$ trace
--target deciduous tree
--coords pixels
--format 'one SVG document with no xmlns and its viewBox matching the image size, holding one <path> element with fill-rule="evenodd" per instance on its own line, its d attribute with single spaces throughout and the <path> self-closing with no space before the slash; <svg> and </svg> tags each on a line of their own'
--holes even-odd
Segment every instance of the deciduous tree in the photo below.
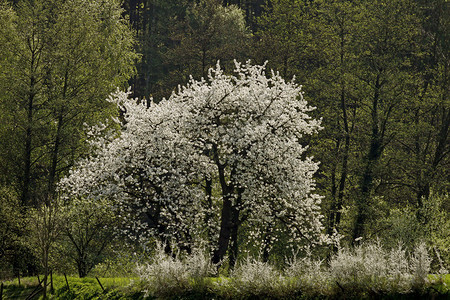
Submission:
<svg viewBox="0 0 450 300">
<path fill-rule="evenodd" d="M 314 245 L 322 241 L 322 230 L 320 208 L 320 197 L 314 193 L 313 175 L 319 166 L 304 154 L 308 146 L 302 144 L 304 136 L 315 133 L 320 127 L 320 121 L 312 119 L 308 114 L 312 109 L 302 97 L 301 87 L 292 82 L 286 82 L 276 73 L 266 76 L 263 66 L 243 65 L 236 63 L 235 76 L 225 75 L 219 66 L 209 70 L 208 80 L 192 81 L 168 99 L 157 104 L 138 103 L 134 100 L 129 100 L 126 93 L 117 93 L 111 100 L 120 104 L 125 111 L 125 127 L 119 137 L 108 142 L 103 137 L 94 143 L 98 148 L 91 157 L 81 161 L 68 177 L 62 181 L 61 188 L 68 197 L 80 197 L 107 198 L 115 201 L 124 213 L 130 229 L 143 233 L 147 233 L 172 247 L 177 246 L 187 250 L 206 241 L 213 253 L 213 262 L 222 261 L 228 251 L 234 260 L 238 253 L 238 237 L 240 228 L 246 224 L 251 236 L 245 241 L 257 241 L 261 239 L 261 228 L 266 226 L 275 237 L 277 228 L 289 237 L 289 243 L 297 247 L 307 244 Z"/>
<path fill-rule="evenodd" d="M 1 63 L 2 77 L 2 106 L 6 115 L 6 123 L 2 125 L 2 151 L 8 159 L 3 167 L 8 173 L 11 184 L 20 192 L 22 205 L 38 204 L 39 200 L 48 199 L 54 195 L 55 183 L 74 161 L 84 150 L 83 124 L 92 122 L 106 114 L 116 114 L 115 110 L 100 100 L 129 78 L 134 71 L 133 63 L 136 56 L 132 49 L 133 43 L 132 34 L 121 15 L 122 11 L 115 0 L 100 2 L 41 0 L 35 1 L 24 0 L 12 5 L 2 4 L 2 16 L 9 12 L 13 15 L 10 19 L 2 17 L 2 21 L 8 21 L 8 31 L 2 29 Z"/>
</svg>

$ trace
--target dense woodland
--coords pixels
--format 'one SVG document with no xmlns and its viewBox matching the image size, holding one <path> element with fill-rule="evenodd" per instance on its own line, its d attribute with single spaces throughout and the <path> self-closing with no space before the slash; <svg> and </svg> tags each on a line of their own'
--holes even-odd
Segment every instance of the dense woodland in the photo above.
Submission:
<svg viewBox="0 0 450 300">
<path fill-rule="evenodd" d="M 123 104 L 129 96 L 136 105 L 163 107 L 171 101 L 182 103 L 183 96 L 168 98 L 192 77 L 197 80 L 208 77 L 208 70 L 219 62 L 224 74 L 231 74 L 236 67 L 234 61 L 266 66 L 267 77 L 273 68 L 283 79 L 302 85 L 303 97 L 314 110 L 305 110 L 314 120 L 321 120 L 320 130 L 308 129 L 298 137 L 299 156 L 307 162 L 307 156 L 320 163 L 309 184 L 321 198 L 319 209 L 306 216 L 278 217 L 277 206 L 268 206 L 264 221 L 251 221 L 249 215 L 258 209 L 241 208 L 240 197 L 247 194 L 238 185 L 236 199 L 227 203 L 227 180 L 233 176 L 217 158 L 218 176 L 186 166 L 181 172 L 197 172 L 203 182 L 186 182 L 187 186 L 202 185 L 206 203 L 177 202 L 180 215 L 193 222 L 184 206 L 206 205 L 204 219 L 219 226 L 218 214 L 230 203 L 229 232 L 218 236 L 208 231 L 203 238 L 207 241 L 221 240 L 220 250 L 210 247 L 215 263 L 229 256 L 231 266 L 248 252 L 279 264 L 294 250 L 286 244 L 297 242 L 289 236 L 295 225 L 289 223 L 322 215 L 320 233 L 340 239 L 341 246 L 379 239 L 387 248 L 402 243 L 407 250 L 420 241 L 426 242 L 437 264 L 450 261 L 450 200 L 448 196 L 450 173 L 450 2 L 443 0 L 229 0 L 113 0 L 95 1 L 73 0 L 0 0 L 0 205 L 0 277 L 35 273 L 50 269 L 86 275 L 100 263 L 151 249 L 156 241 L 165 242 L 166 252 L 193 251 L 188 246 L 193 235 L 180 219 L 160 218 L 157 223 L 150 217 L 167 206 L 151 202 L 160 192 L 155 186 L 153 193 L 133 195 L 138 199 L 147 198 L 147 228 L 157 229 L 144 246 L 137 237 L 144 235 L 127 218 L 140 204 L 129 205 L 124 211 L 116 211 L 106 195 L 70 197 L 65 192 L 77 184 L 68 172 L 95 152 L 92 137 L 112 141 L 123 132 L 123 136 L 140 124 L 159 124 L 176 117 L 188 118 L 177 111 L 151 115 L 152 123 L 136 123 L 128 117 L 136 106 Z M 326 259 L 337 248 L 336 243 L 323 243 L 314 249 L 316 255 Z M 155 131 L 147 130 L 142 135 L 150 145 L 157 140 Z M 116 171 L 119 177 L 138 176 L 125 166 Z M 116 93 L 117 100 L 104 101 L 117 89 L 125 92 L 130 85 L 129 94 Z M 213 157 L 215 149 L 205 148 L 203 154 Z M 163 154 L 150 161 L 164 161 Z M 205 107 L 192 103 L 191 110 Z M 266 88 L 278 85 L 275 79 Z M 184 192 L 173 186 L 182 198 Z M 171 161 L 179 166 L 186 162 Z"/>
</svg>

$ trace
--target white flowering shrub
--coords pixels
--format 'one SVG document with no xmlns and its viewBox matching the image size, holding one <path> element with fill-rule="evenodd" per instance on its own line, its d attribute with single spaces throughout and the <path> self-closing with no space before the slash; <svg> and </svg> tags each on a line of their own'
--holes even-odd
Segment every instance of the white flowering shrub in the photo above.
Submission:
<svg viewBox="0 0 450 300">
<path fill-rule="evenodd" d="M 391 249 L 386 249 L 379 242 L 364 244 L 352 249 L 340 249 L 338 253 L 332 255 L 327 263 L 322 260 L 313 259 L 309 253 L 306 257 L 297 257 L 290 260 L 283 272 L 271 264 L 251 257 L 239 261 L 236 267 L 229 277 L 215 277 L 215 267 L 211 264 L 210 257 L 197 250 L 191 255 L 174 258 L 164 252 L 160 246 L 150 263 L 138 266 L 138 273 L 148 294 L 160 298 L 179 296 L 184 297 L 206 297 L 224 299 L 296 299 L 302 297 L 306 299 L 325 298 L 333 299 L 338 298 L 360 299 L 401 296 L 426 297 L 431 292 L 430 287 L 433 282 L 428 281 L 430 260 L 425 244 L 418 244 L 410 255 L 400 245 Z M 434 282 L 442 281 L 443 277 L 435 277 Z"/>
<path fill-rule="evenodd" d="M 233 242 L 232 232 L 238 232 L 241 225 L 251 229 L 241 245 L 261 240 L 261 233 L 257 228 L 277 228 L 282 231 L 291 245 L 313 245 L 324 241 L 320 209 L 320 197 L 314 193 L 314 175 L 319 165 L 306 155 L 307 146 L 303 145 L 303 138 L 320 130 L 320 122 L 307 116 L 312 109 L 303 98 L 300 86 L 292 82 L 286 82 L 276 73 L 266 74 L 264 67 L 236 63 L 235 75 L 226 75 L 219 66 L 209 70 L 209 78 L 198 81 L 193 79 L 169 98 L 157 103 L 128 99 L 128 93 L 118 92 L 109 99 L 124 110 L 124 124 L 119 136 L 115 138 L 94 138 L 91 142 L 94 148 L 92 156 L 80 161 L 70 175 L 61 181 L 60 188 L 66 198 L 77 197 L 105 198 L 110 199 L 123 219 L 131 237 L 155 238 L 173 248 L 189 250 L 205 241 L 212 253 L 215 264 L 222 260 Z"/>
<path fill-rule="evenodd" d="M 146 264 L 141 264 L 137 266 L 136 271 L 147 294 L 160 298 L 169 298 L 175 295 L 180 295 L 188 293 L 194 290 L 199 290 L 203 289 L 205 284 L 204 280 L 209 276 L 213 276 L 215 272 L 215 268 L 211 263 L 211 258 L 202 251 L 196 250 L 191 254 L 183 257 L 179 256 L 176 257 L 166 254 L 163 247 L 158 246 L 150 262 Z"/>
<path fill-rule="evenodd" d="M 414 279 L 413 286 L 417 289 L 421 289 L 427 281 L 427 277 L 430 271 L 431 262 L 431 258 L 429 256 L 425 243 L 421 243 L 415 247 L 413 254 L 411 258 L 411 269 Z"/>
<path fill-rule="evenodd" d="M 263 262 L 253 258 L 247 258 L 240 262 L 232 274 L 232 279 L 231 284 L 237 294 L 241 296 L 254 296 L 278 298 L 289 296 L 289 288 L 282 274 L 273 266 L 267 262 Z"/>
<path fill-rule="evenodd" d="M 332 284 L 330 281 L 330 274 L 324 265 L 324 261 L 322 260 L 314 259 L 309 251 L 306 256 L 300 258 L 295 255 L 290 259 L 288 260 L 288 264 L 284 272 L 284 273 L 288 280 L 291 280 L 296 289 L 298 289 L 302 294 L 310 297 L 314 297 L 320 295 L 330 295 L 332 292 Z"/>
<path fill-rule="evenodd" d="M 379 242 L 362 245 L 351 249 L 340 249 L 338 253 L 331 258 L 330 263 L 330 268 L 331 280 L 337 284 L 337 288 L 346 294 L 357 295 L 369 292 L 377 294 L 396 293 L 406 293 L 411 292 L 413 288 L 417 290 L 422 289 L 425 285 L 430 268 L 430 259 L 426 248 L 424 244 L 420 244 L 416 246 L 414 252 L 408 256 L 405 250 L 399 246 L 388 251 L 383 248 Z"/>
<path fill-rule="evenodd" d="M 407 252 L 402 246 L 400 243 L 397 247 L 391 249 L 387 255 L 387 276 L 390 284 L 386 287 L 389 291 L 396 292 L 405 293 L 409 291 L 411 287 L 411 276 L 410 274 L 411 270 Z"/>
</svg>

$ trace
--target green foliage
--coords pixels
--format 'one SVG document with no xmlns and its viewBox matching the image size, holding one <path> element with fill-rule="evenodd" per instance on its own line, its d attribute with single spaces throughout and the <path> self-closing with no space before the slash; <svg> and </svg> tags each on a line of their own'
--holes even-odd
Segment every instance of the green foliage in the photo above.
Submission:
<svg viewBox="0 0 450 300">
<path fill-rule="evenodd" d="M 140 0 L 138 1 L 123 1 L 123 6 L 127 15 L 128 15 L 130 24 L 134 30 L 137 42 L 135 46 L 137 52 L 142 56 L 136 63 L 137 73 L 129 82 L 132 87 L 133 96 L 141 98 L 150 98 L 151 95 L 156 99 L 160 99 L 165 96 L 168 88 L 174 88 L 163 86 L 161 82 L 168 73 L 167 66 L 164 65 L 165 59 L 165 55 L 169 48 L 173 46 L 170 38 L 170 34 L 173 23 L 183 18 L 189 1 L 181 0 Z"/>
<path fill-rule="evenodd" d="M 123 84 L 135 72 L 134 61 L 137 57 L 133 49 L 134 39 L 127 23 L 123 18 L 119 2 L 114 0 L 99 2 L 44 0 L 2 1 L 0 5 L 0 106 L 2 112 L 0 119 L 0 185 L 2 201 L 15 196 L 18 214 L 10 211 L 10 218 L 17 218 L 13 223 L 20 223 L 21 213 L 31 221 L 43 221 L 39 213 L 47 205 L 56 197 L 56 185 L 61 175 L 67 172 L 75 160 L 89 152 L 84 125 L 97 123 L 117 116 L 118 111 L 104 100 L 109 93 Z M 48 231 L 36 223 L 33 229 L 33 239 L 23 239 L 24 243 L 35 252 L 38 257 L 42 256 L 42 238 L 38 235 Z M 16 235 L 24 235 L 23 227 L 19 229 L 7 225 L 10 238 L 4 239 L 7 244 Z M 16 258 L 22 256 L 18 249 L 13 251 Z M 5 210 L 10 206 L 5 204 Z M 9 224 L 11 219 L 5 219 Z M 30 266 L 34 263 L 28 260 Z"/>
<path fill-rule="evenodd" d="M 92 269 L 91 274 L 96 276 L 103 277 L 107 277 L 124 276 L 131 277 L 136 275 L 136 266 L 138 262 L 146 259 L 148 255 L 143 254 L 141 249 L 141 251 L 134 249 L 129 245 L 125 245 L 118 239 L 112 243 L 111 248 L 107 253 L 106 257 Z"/>
<path fill-rule="evenodd" d="M 402 243 L 408 251 L 422 240 L 430 247 L 433 273 L 450 268 L 450 206 L 448 197 L 450 161 L 448 137 L 450 122 L 449 89 L 450 26 L 449 7 L 447 0 L 388 1 L 374 0 L 353 1 L 337 0 L 265 0 L 230 1 L 152 0 L 122 1 L 123 11 L 118 1 L 0 0 L 0 175 L 0 276 L 11 276 L 19 272 L 32 271 L 37 257 L 42 257 L 42 246 L 37 247 L 44 223 L 36 224 L 31 238 L 25 238 L 26 217 L 36 216 L 43 222 L 41 204 L 54 196 L 57 182 L 79 158 L 89 153 L 84 124 L 92 125 L 117 116 L 118 112 L 103 100 L 107 94 L 130 79 L 134 94 L 141 98 L 153 95 L 156 101 L 167 95 L 192 75 L 198 78 L 205 75 L 205 70 L 220 59 L 227 72 L 231 69 L 228 63 L 235 58 L 244 61 L 250 58 L 261 64 L 268 59 L 268 67 L 279 71 L 286 78 L 296 77 L 305 87 L 305 98 L 316 107 L 324 128 L 317 137 L 303 141 L 311 145 L 308 151 L 321 161 L 316 190 L 323 197 L 322 210 L 327 217 L 328 233 L 335 231 L 342 235 L 344 244 L 354 243 L 355 232 L 367 242 L 378 237 L 386 244 Z M 50 263 L 56 268 L 75 271 L 76 256 L 97 274 L 132 273 L 134 260 L 125 255 L 115 255 L 104 241 L 109 241 L 116 221 L 105 203 L 85 203 L 77 199 L 79 206 L 71 205 L 63 213 L 70 221 L 57 242 L 51 242 Z M 293 260 L 291 272 L 302 279 L 294 284 L 310 292 L 325 285 L 321 264 L 312 260 Z M 271 232 L 261 228 L 270 243 L 264 256 L 281 267 L 289 251 L 279 246 L 285 237 L 283 233 Z M 256 256 L 260 249 L 256 243 L 247 247 Z M 244 225 L 240 236 L 252 230 Z M 298 269 L 309 270 L 307 276 Z"/>
<path fill-rule="evenodd" d="M 14 26 L 17 16 L 7 1 L 3 0 L 0 3 L 0 92 L 0 108 L 3 113 L 0 116 L 0 137 L 1 141 L 0 148 L 0 185 L 15 189 L 17 187 L 13 185 L 16 179 L 13 174 L 17 165 L 21 160 L 15 160 L 11 146 L 15 144 L 17 137 L 11 133 L 11 128 L 14 128 L 14 115 L 10 112 L 18 107 L 10 107 L 7 102 L 13 95 L 13 88 L 10 84 L 12 78 L 15 78 L 17 70 L 12 67 L 16 61 L 15 55 L 11 52 L 10 43 L 18 38 Z"/>
<path fill-rule="evenodd" d="M 202 0 L 197 3 L 194 3 L 187 7 L 185 19 L 175 22 L 172 32 L 170 36 L 175 46 L 170 48 L 165 55 L 165 65 L 171 70 L 164 80 L 164 85 L 171 91 L 180 84 L 185 84 L 191 75 L 198 80 L 201 77 L 206 78 L 208 69 L 215 66 L 219 59 L 222 66 L 231 70 L 234 68 L 233 60 L 238 59 L 245 58 L 244 54 L 247 50 L 250 35 L 246 27 L 244 16 L 242 11 L 236 6 L 231 6 L 223 7 L 219 0 Z"/>
<path fill-rule="evenodd" d="M 56 184 L 62 173 L 66 172 L 76 159 L 87 152 L 83 126 L 99 122 L 117 114 L 113 107 L 104 101 L 105 97 L 119 85 L 123 84 L 134 72 L 133 60 L 137 57 L 132 48 L 134 41 L 132 35 L 121 15 L 122 11 L 115 0 L 107 1 L 102 3 L 79 1 L 61 1 L 47 0 L 31 1 L 25 0 L 12 6 L 2 3 L 2 20 L 9 31 L 2 31 L 1 63 L 2 93 L 1 106 L 7 116 L 0 131 L 5 142 L 0 148 L 2 155 L 2 173 L 8 174 L 8 180 L 19 194 L 22 205 L 41 204 L 46 197 L 54 195 Z"/>
<path fill-rule="evenodd" d="M 75 264 L 80 277 L 85 277 L 95 265 L 105 259 L 105 257 L 116 236 L 115 232 L 118 225 L 118 219 L 113 212 L 113 210 L 108 202 L 104 200 L 72 199 L 64 208 L 67 212 L 65 216 L 67 223 L 64 229 L 64 241 L 62 241 L 61 251 Z"/>
<path fill-rule="evenodd" d="M 23 240 L 24 244 L 32 251 L 39 262 L 41 269 L 44 274 L 44 277 L 42 281 L 43 291 L 43 297 L 46 298 L 48 277 L 55 263 L 55 247 L 62 233 L 64 224 L 64 210 L 60 207 L 60 203 L 56 201 L 50 201 L 45 203 L 36 209 L 33 208 L 29 210 L 29 214 L 27 218 L 27 232 L 26 239 Z"/>
<path fill-rule="evenodd" d="M 83 199 L 74 199 L 69 203 L 64 205 L 59 201 L 55 200 L 36 209 L 29 209 L 27 220 L 27 235 L 21 239 L 21 243 L 27 246 L 39 260 L 43 271 L 47 274 L 52 270 L 58 270 L 66 272 L 77 271 L 80 277 L 84 277 L 99 263 L 105 260 L 107 256 L 113 257 L 110 248 L 113 244 L 116 236 L 117 218 L 105 201 L 94 202 Z"/>
<path fill-rule="evenodd" d="M 48 299 L 143 299 L 143 293 L 136 289 L 133 283 L 135 279 L 131 278 L 122 278 L 118 277 L 114 278 L 98 278 L 101 284 L 105 290 L 102 289 L 96 278 L 79 278 L 68 276 L 69 289 L 67 286 L 64 275 L 54 275 L 53 280 L 54 292 L 49 294 L 48 295 Z M 17 280 L 7 281 L 5 283 L 5 292 L 6 299 L 25 298 L 31 294 L 37 285 L 37 277 L 27 277 L 21 279 L 21 283 L 20 286 Z"/>
<path fill-rule="evenodd" d="M 0 186 L 0 271 L 0 278 L 11 276 L 13 266 L 17 267 L 18 262 L 14 262 L 16 254 L 21 246 L 20 237 L 26 223 L 20 208 L 18 197 L 11 189 Z"/>
<path fill-rule="evenodd" d="M 296 279 L 292 278 L 279 282 L 276 287 L 276 293 L 265 294 L 261 291 L 267 291 L 267 287 L 262 287 L 262 290 L 254 290 L 255 293 L 243 293 L 236 281 L 231 278 L 220 277 L 216 278 L 205 278 L 205 284 L 201 289 L 178 293 L 168 293 L 166 297 L 161 296 L 155 299 L 278 299 L 340 299 L 344 297 L 348 299 L 371 299 L 375 297 L 385 299 L 408 299 L 412 297 L 421 298 L 433 297 L 437 299 L 445 299 L 450 292 L 448 286 L 450 279 L 450 275 L 443 276 L 429 275 L 427 289 L 421 292 L 400 293 L 396 291 L 391 291 L 383 294 L 377 293 L 373 290 L 367 290 L 365 294 L 353 294 L 349 293 L 343 294 L 341 289 L 327 293 L 328 285 L 320 287 L 317 294 L 311 294 L 310 290 L 294 287 Z M 69 289 L 63 276 L 56 274 L 53 278 L 54 292 L 48 295 L 48 299 L 154 299 L 154 297 L 145 297 L 144 286 L 137 278 L 98 278 L 105 290 L 101 288 L 96 278 L 82 278 L 68 277 Z M 15 280 L 4 282 L 4 296 L 9 299 L 25 298 L 33 292 L 37 283 L 37 277 L 21 278 L 21 285 Z M 275 282 L 280 277 L 276 277 L 271 281 Z"/>
<path fill-rule="evenodd" d="M 304 85 L 307 99 L 317 107 L 317 113 L 323 116 L 324 130 L 310 142 L 310 150 L 322 162 L 317 178 L 319 192 L 325 197 L 322 208 L 328 217 L 328 234 L 336 230 L 343 235 L 345 242 L 352 243 L 357 236 L 372 237 L 386 228 L 378 226 L 377 220 L 385 218 L 390 210 L 416 204 L 414 210 L 422 206 L 422 197 L 428 198 L 433 191 L 445 193 L 448 186 L 448 131 L 449 125 L 448 84 L 448 68 L 443 67 L 448 61 L 448 43 L 442 42 L 448 34 L 448 6 L 442 1 L 384 1 L 370 0 L 357 2 L 353 1 L 323 1 L 273 0 L 259 19 L 258 42 L 253 53 L 257 61 L 269 60 L 268 66 L 280 71 L 286 77 L 296 76 L 297 80 Z"/>
<path fill-rule="evenodd" d="M 447 264 L 450 260 L 450 240 L 449 236 L 450 228 L 450 212 L 448 206 L 449 199 L 448 195 L 442 195 L 432 194 L 429 199 L 423 199 L 423 207 L 418 210 L 413 208 L 391 209 L 389 216 L 381 220 L 377 227 L 385 229 L 380 232 L 379 236 L 383 241 L 384 244 L 390 244 L 401 243 L 408 249 L 413 249 L 414 245 L 422 241 L 429 245 L 432 249 L 430 254 L 434 259 L 432 266 L 433 271 L 437 272 L 441 269 L 448 270 L 450 266 Z"/>
<path fill-rule="evenodd" d="M 450 274 L 442 274 L 438 275 L 430 275 L 428 276 L 431 283 L 432 288 L 442 294 L 450 294 Z"/>
</svg>

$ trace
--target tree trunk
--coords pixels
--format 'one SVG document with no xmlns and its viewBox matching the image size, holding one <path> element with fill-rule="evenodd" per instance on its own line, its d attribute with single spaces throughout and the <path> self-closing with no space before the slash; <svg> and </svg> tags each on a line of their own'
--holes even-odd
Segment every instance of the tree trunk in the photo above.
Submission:
<svg viewBox="0 0 450 300">
<path fill-rule="evenodd" d="M 26 124 L 25 141 L 23 174 L 21 202 L 22 206 L 30 205 L 36 203 L 31 203 L 31 191 L 32 179 L 31 181 L 32 153 L 33 126 L 34 121 L 35 97 L 37 93 L 38 78 L 36 78 L 36 69 L 39 63 L 39 42 L 35 41 L 36 36 L 35 36 L 34 27 L 28 40 L 28 46 L 31 56 L 30 55 L 29 74 L 30 78 L 26 103 L 26 111 L 27 117 Z"/>
<path fill-rule="evenodd" d="M 238 240 L 239 218 L 239 209 L 235 207 L 233 207 L 232 212 L 232 220 L 231 237 L 231 241 L 229 259 L 229 266 L 231 270 L 235 268 L 234 267 L 236 263 L 238 255 Z"/>
<path fill-rule="evenodd" d="M 213 145 L 213 157 L 218 169 L 219 179 L 220 185 L 221 185 L 223 201 L 221 213 L 221 219 L 219 236 L 217 248 L 214 252 L 212 260 L 213 263 L 216 264 L 222 261 L 228 249 L 231 235 L 232 225 L 233 204 L 232 203 L 232 193 L 234 189 L 231 185 L 227 185 L 225 175 L 225 166 L 222 164 L 220 162 L 217 145 Z"/>
<path fill-rule="evenodd" d="M 82 254 L 78 257 L 77 261 L 78 273 L 80 278 L 83 278 L 87 276 L 87 265 L 86 258 L 84 254 Z"/>
<path fill-rule="evenodd" d="M 329 230 L 329 234 L 338 229 L 340 223 L 342 211 L 345 186 L 348 172 L 348 164 L 350 144 L 350 132 L 349 121 L 347 112 L 346 93 L 345 71 L 344 67 L 345 61 L 345 42 L 347 33 L 344 29 L 344 23 L 339 24 L 340 29 L 339 33 L 340 41 L 340 75 L 341 79 L 340 86 L 341 84 L 340 95 L 340 105 L 342 116 L 344 135 L 344 147 L 342 155 L 342 161 L 340 178 L 338 187 L 336 187 L 336 166 L 334 167 L 332 187 L 333 198 L 332 213 L 332 217 Z M 341 137 L 339 136 L 336 147 L 338 155 L 340 147 Z M 345 20 L 341 21 L 345 23 Z M 338 250 L 335 247 L 334 250 Z"/>
<path fill-rule="evenodd" d="M 345 60 L 345 43 L 347 34 L 344 28 L 344 24 L 341 22 L 340 31 L 340 58 L 341 80 L 340 103 L 345 136 L 344 137 L 344 150 L 342 158 L 341 174 L 339 183 L 338 192 L 337 202 L 336 207 L 336 216 L 335 223 L 336 231 L 340 223 L 342 211 L 344 191 L 347 177 L 348 169 L 348 164 L 350 144 L 350 132 L 349 121 L 347 112 L 346 93 L 345 68 L 344 70 Z M 342 22 L 346 22 L 343 19 Z"/>
<path fill-rule="evenodd" d="M 212 218 L 213 220 L 212 205 L 212 180 L 207 178 L 205 178 L 205 190 L 207 198 L 206 201 L 206 206 L 205 223 L 207 227 L 207 231 L 208 241 L 212 241 L 213 234 L 212 229 L 210 225 Z"/>
<path fill-rule="evenodd" d="M 49 252 L 50 248 L 49 246 L 45 248 L 44 255 L 44 269 L 43 288 L 43 299 L 47 299 L 47 282 L 49 270 L 48 261 L 49 263 Z"/>
<path fill-rule="evenodd" d="M 380 93 L 381 85 L 380 81 L 381 71 L 377 76 L 375 86 L 374 97 L 372 103 L 372 116 L 371 120 L 372 124 L 372 130 L 369 151 L 368 150 L 366 165 L 361 179 L 360 194 L 356 202 L 357 208 L 357 214 L 353 232 L 353 242 L 358 238 L 363 237 L 365 233 L 365 227 L 369 214 L 369 209 L 372 186 L 373 186 L 374 170 L 381 156 L 383 150 L 382 139 L 383 141 L 382 131 L 379 127 L 379 121 L 378 108 L 380 97 Z"/>
<path fill-rule="evenodd" d="M 331 173 L 331 203 L 329 220 L 327 234 L 331 235 L 336 226 L 336 219 L 337 207 L 336 194 L 337 188 L 336 183 L 337 163 L 336 161 L 333 165 Z M 339 151 L 340 139 L 339 138 L 336 142 L 335 153 L 337 157 L 339 153 Z"/>
<path fill-rule="evenodd" d="M 268 225 L 265 230 L 266 232 L 263 238 L 263 246 L 262 261 L 264 262 L 268 262 L 270 253 L 270 244 L 271 244 L 270 240 L 271 238 L 270 225 Z"/>
<path fill-rule="evenodd" d="M 47 201 L 49 201 L 49 199 L 53 198 L 55 190 L 55 181 L 57 180 L 56 176 L 57 170 L 58 165 L 59 151 L 61 140 L 61 132 L 62 128 L 63 118 L 62 112 L 60 112 L 57 122 L 57 129 L 54 143 L 53 148 L 51 155 L 51 167 L 50 169 L 48 182 Z"/>
<path fill-rule="evenodd" d="M 30 81 L 30 91 L 28 96 L 27 107 L 27 121 L 25 137 L 24 163 L 23 181 L 21 201 L 23 207 L 30 204 L 30 197 L 31 175 L 31 165 L 32 143 L 32 135 L 33 117 L 34 109 L 33 107 L 34 103 L 35 91 L 34 93 L 36 83 L 34 76 L 31 76 Z M 34 63 L 32 59 L 31 68 L 34 68 Z"/>
<path fill-rule="evenodd" d="M 342 162 L 341 173 L 338 190 L 338 195 L 337 199 L 336 212 L 335 226 L 337 230 L 340 223 L 342 211 L 344 194 L 345 187 L 348 171 L 348 163 L 350 147 L 350 131 L 348 117 L 346 107 L 345 91 L 345 87 L 343 84 L 341 92 L 341 107 L 343 115 L 344 129 L 345 134 L 344 143 L 344 149 L 342 158 Z"/>
<path fill-rule="evenodd" d="M 55 184 L 56 180 L 58 180 L 57 176 L 58 158 L 59 160 L 60 147 L 62 139 L 62 131 L 64 119 L 64 105 L 57 111 L 57 128 L 53 148 L 51 155 L 51 166 L 49 174 L 48 184 L 47 199 L 53 198 L 55 190 Z M 64 82 L 62 96 L 63 102 L 67 101 L 66 97 L 67 93 L 69 77 L 68 67 L 69 63 L 67 63 L 64 78 Z"/>
<path fill-rule="evenodd" d="M 219 236 L 217 248 L 214 252 L 212 260 L 213 263 L 216 264 L 223 260 L 228 248 L 231 235 L 232 211 L 232 202 L 229 195 L 224 197 L 221 215 L 221 220 Z"/>
</svg>

